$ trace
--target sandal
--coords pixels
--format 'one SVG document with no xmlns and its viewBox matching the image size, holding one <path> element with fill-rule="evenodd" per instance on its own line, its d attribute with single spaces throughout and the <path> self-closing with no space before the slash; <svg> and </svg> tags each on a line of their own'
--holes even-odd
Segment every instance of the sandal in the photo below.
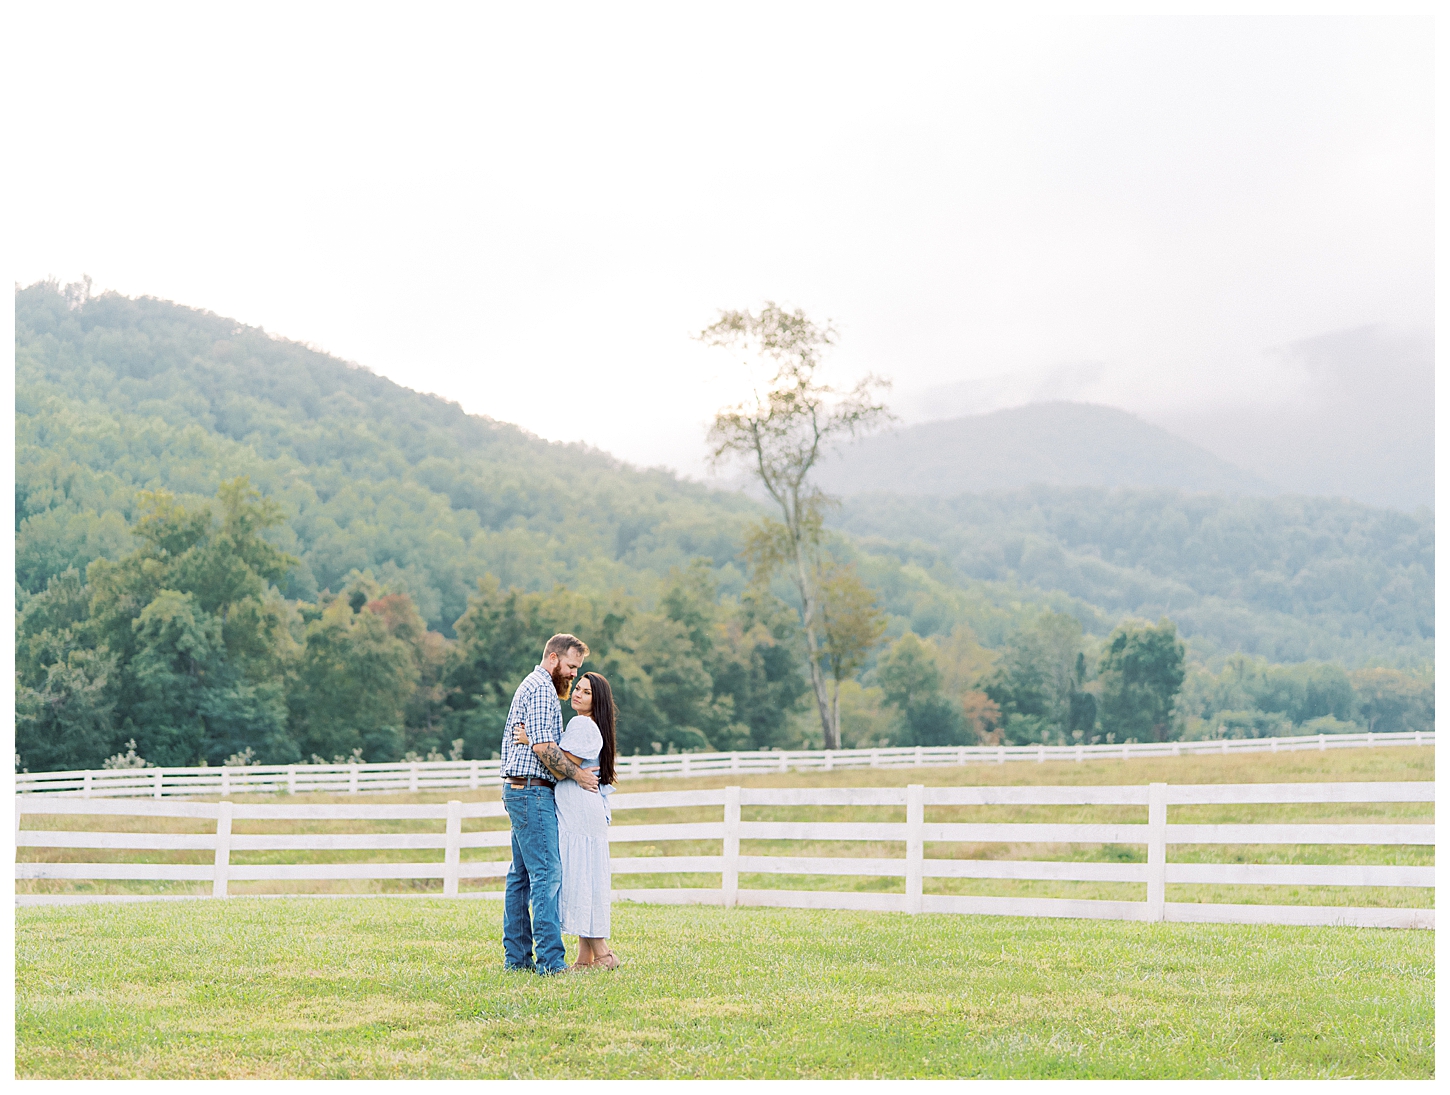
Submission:
<svg viewBox="0 0 1450 1095">
<path fill-rule="evenodd" d="M 597 960 L 591 965 L 599 967 L 612 971 L 619 967 L 620 961 L 612 951 Z"/>
</svg>

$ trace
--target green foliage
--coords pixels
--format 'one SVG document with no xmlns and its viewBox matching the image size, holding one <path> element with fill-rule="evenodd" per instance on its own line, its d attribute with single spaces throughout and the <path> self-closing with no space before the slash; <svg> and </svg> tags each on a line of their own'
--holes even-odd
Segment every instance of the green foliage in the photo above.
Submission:
<svg viewBox="0 0 1450 1095">
<path fill-rule="evenodd" d="M 1397 732 L 1434 729 L 1434 679 L 1427 674 L 1410 674 L 1388 669 L 1366 669 L 1357 671 L 1350 676 L 1355 689 L 1355 712 L 1366 728 L 1373 732 Z"/>
<path fill-rule="evenodd" d="M 547 594 L 500 590 L 496 582 L 483 581 L 457 626 L 459 636 L 447 676 L 450 733 L 464 738 L 471 755 L 489 756 L 497 751 L 508 704 L 519 680 L 537 663 L 543 638 L 559 630 L 586 636 L 592 650 L 584 668 L 603 673 L 611 681 L 618 710 L 620 747 L 624 753 L 729 748 L 749 749 L 796 744 L 788 735 L 788 713 L 805 690 L 801 652 L 788 610 L 762 593 L 752 593 L 737 601 L 720 601 L 709 561 L 702 560 L 670 573 L 657 610 L 649 613 L 628 597 L 589 598 L 561 587 Z"/>
<path fill-rule="evenodd" d="M 405 390 L 361 368 L 224 318 L 158 300 L 106 294 L 76 305 L 53 284 L 41 283 L 16 292 L 16 566 L 21 590 L 38 594 L 50 577 L 98 558 L 117 559 L 130 550 L 139 491 L 165 489 L 187 508 L 215 494 L 221 480 L 244 474 L 279 506 L 285 522 L 269 529 L 265 540 L 298 559 L 279 589 L 290 598 L 312 600 L 323 590 L 339 591 L 353 572 L 372 571 L 380 583 L 409 594 L 431 628 L 449 635 L 479 580 L 491 574 L 505 587 L 542 592 L 562 582 L 599 592 L 620 588 L 650 598 L 664 573 L 697 557 L 709 557 L 724 587 L 735 593 L 744 585 L 735 566 L 741 526 L 759 510 L 753 503 L 654 471 L 637 471 L 587 447 L 546 443 L 512 426 L 465 414 L 455 403 Z M 588 519 L 579 518 L 580 499 L 588 500 Z"/>
<path fill-rule="evenodd" d="M 413 648 L 393 633 L 375 601 L 341 595 L 329 599 L 306 625 L 304 646 L 291 699 L 292 729 L 301 753 L 330 759 L 350 756 L 356 748 L 368 762 L 393 761 L 402 758 L 405 709 L 419 682 L 419 669 Z"/>
<path fill-rule="evenodd" d="M 39 767 L 95 765 L 129 738 L 146 759 L 162 765 L 190 764 L 203 757 L 215 763 L 248 744 L 290 760 L 281 672 L 289 653 L 291 611 L 272 585 L 293 561 L 260 536 L 280 521 L 279 512 L 242 478 L 224 483 L 219 492 L 220 520 L 208 504 L 187 508 L 165 491 L 141 492 L 131 538 L 138 546 L 117 562 L 96 558 L 87 569 L 85 583 L 74 569 L 48 581 L 45 592 L 30 599 L 17 619 L 17 752 L 25 763 Z"/>
<path fill-rule="evenodd" d="M 963 713 L 956 702 L 943 691 L 942 675 L 934 647 L 909 632 L 895 642 L 880 662 L 877 673 L 885 699 L 897 708 L 903 720 L 902 734 L 897 744 L 932 746 L 967 744 L 967 729 Z"/>
<path fill-rule="evenodd" d="M 1015 745 L 1042 743 L 1059 744 L 1069 740 L 1076 720 L 1081 721 L 1083 705 L 1081 686 L 1084 678 L 1079 664 L 1083 643 L 1083 625 L 1066 614 L 1047 612 L 1010 633 L 992 672 L 983 683 L 983 691 L 1000 708 L 1004 743 Z"/>
<path fill-rule="evenodd" d="M 1412 515 L 1335 499 L 1295 497 L 1250 498 L 1151 490 L 1040 487 L 1007 492 L 941 498 L 872 495 L 847 498 L 833 523 L 876 549 L 924 569 L 982 583 L 1013 583 L 1072 599 L 1071 613 L 1099 635 L 1125 616 L 1151 618 L 1170 614 L 1200 657 L 1213 659 L 1237 651 L 1281 662 L 1335 660 L 1351 666 L 1374 662 L 1414 668 L 1433 659 L 1434 517 L 1427 509 Z M 992 630 L 973 619 L 973 625 L 995 646 Z"/>
<path fill-rule="evenodd" d="M 747 532 L 764 511 L 749 499 L 625 465 L 581 446 L 553 445 L 265 332 L 160 300 L 69 294 L 44 283 L 16 291 L 16 720 L 19 763 L 34 769 L 95 766 L 133 739 L 144 762 L 216 764 L 247 751 L 265 762 L 443 753 L 459 738 L 470 758 L 496 752 L 510 693 L 555 629 L 583 634 L 615 686 L 623 750 L 796 747 L 818 739 L 803 718 L 808 662 L 798 590 L 746 584 L 742 549 L 772 547 Z M 1094 679 L 1100 641 L 1127 612 L 1171 613 L 1214 667 L 1234 648 L 1299 662 L 1308 656 L 1356 664 L 1425 664 L 1432 640 L 1433 521 L 1316 499 L 1236 501 L 1147 492 L 1040 491 L 989 498 L 846 503 L 841 523 L 859 534 L 820 536 L 822 574 L 849 576 L 838 599 L 866 639 L 834 645 L 827 627 L 823 668 L 841 673 L 841 733 L 856 742 L 933 742 L 1000 733 L 1010 740 L 1088 740 L 1121 733 L 1101 709 L 1109 681 Z M 1166 733 L 1266 733 L 1281 729 L 1433 726 L 1430 674 L 1306 665 L 1265 669 L 1264 683 L 1217 683 L 1207 667 L 1194 668 Z M 912 635 L 941 681 L 903 706 L 883 695 L 871 601 L 885 614 L 887 636 Z"/>
<path fill-rule="evenodd" d="M 1175 700 L 1184 678 L 1184 645 L 1178 638 L 1174 622 L 1165 619 L 1152 627 L 1129 621 L 1118 626 L 1108 638 L 1100 659 L 1098 677 L 1101 696 L 1099 711 L 1104 724 L 1112 727 L 1121 740 L 1162 741 L 1167 737 Z"/>
</svg>

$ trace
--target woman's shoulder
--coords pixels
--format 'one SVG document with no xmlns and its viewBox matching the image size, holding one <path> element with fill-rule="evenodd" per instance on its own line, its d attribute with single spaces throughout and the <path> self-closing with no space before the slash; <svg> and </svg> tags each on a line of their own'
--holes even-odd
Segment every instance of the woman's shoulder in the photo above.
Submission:
<svg viewBox="0 0 1450 1095">
<path fill-rule="evenodd" d="M 564 732 L 573 741 L 594 742 L 597 737 L 602 743 L 602 734 L 597 725 L 589 716 L 575 715 L 566 726 Z"/>
</svg>

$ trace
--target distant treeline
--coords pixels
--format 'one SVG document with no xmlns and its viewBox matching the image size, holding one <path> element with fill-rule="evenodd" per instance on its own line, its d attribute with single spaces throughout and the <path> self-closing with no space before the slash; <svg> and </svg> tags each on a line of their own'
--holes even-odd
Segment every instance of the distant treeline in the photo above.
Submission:
<svg viewBox="0 0 1450 1095">
<path fill-rule="evenodd" d="M 708 559 L 672 572 L 654 612 L 623 593 L 600 599 L 564 589 L 530 594 L 482 581 L 448 637 L 428 628 L 411 598 L 362 572 L 315 602 L 288 600 L 277 588 L 296 561 L 263 538 L 281 519 L 280 509 L 241 478 L 224 483 L 214 505 L 184 506 L 166 492 L 143 493 L 131 534 L 141 545 L 123 557 L 65 571 L 24 604 L 17 623 L 17 765 L 37 770 L 148 762 L 169 765 L 494 756 L 513 688 L 538 660 L 542 638 L 561 630 L 583 635 L 592 647 L 588 666 L 610 677 L 620 709 L 620 742 L 623 752 L 796 747 L 811 734 L 800 703 L 806 691 L 797 616 L 767 590 L 751 587 L 741 597 L 721 599 Z M 1123 624 L 1095 645 L 1071 616 L 1047 612 L 1012 633 L 1000 651 L 987 651 L 964 626 L 943 643 L 906 633 L 893 643 L 862 682 L 848 682 L 844 721 L 848 745 L 1161 740 L 1172 737 L 1427 728 L 1434 724 L 1430 679 L 1385 669 L 1348 673 L 1334 665 L 1270 666 L 1237 657 L 1219 674 L 1186 674 L 1184 648 L 1171 622 Z"/>
<path fill-rule="evenodd" d="M 625 749 L 796 747 L 818 735 L 805 695 L 804 657 L 784 587 L 752 588 L 741 555 L 746 527 L 764 511 L 748 498 L 627 466 L 587 447 L 551 444 L 252 327 L 167 302 L 40 284 L 16 291 L 16 435 L 17 718 L 20 764 L 33 769 L 95 765 L 137 741 L 137 755 L 155 763 L 348 756 L 388 759 L 408 752 L 488 756 L 497 746 L 506 694 L 556 628 L 586 636 L 600 668 L 617 676 Z M 850 743 L 1264 733 L 1325 718 L 1380 729 L 1425 722 L 1433 631 L 1433 521 L 1328 501 L 1189 498 L 1150 492 L 1056 492 L 1044 489 L 982 499 L 846 502 L 831 551 L 856 567 L 888 616 L 887 640 L 843 691 L 844 730 Z M 1313 673 L 1349 679 L 1354 699 L 1318 710 Z M 1240 649 L 1276 662 L 1325 662 L 1281 667 L 1230 655 Z M 1304 700 L 1283 684 L 1304 676 Z"/>
</svg>

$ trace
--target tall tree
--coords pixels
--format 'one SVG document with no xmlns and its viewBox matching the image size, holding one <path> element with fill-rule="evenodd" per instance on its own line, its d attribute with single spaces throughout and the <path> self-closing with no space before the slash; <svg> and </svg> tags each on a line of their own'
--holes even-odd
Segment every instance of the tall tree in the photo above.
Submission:
<svg viewBox="0 0 1450 1095">
<path fill-rule="evenodd" d="M 706 344 L 744 353 L 748 373 L 764 365 L 773 370 L 765 391 L 717 413 L 708 436 L 713 463 L 741 458 L 781 512 L 780 522 L 767 522 L 760 534 L 787 566 L 798 596 L 810 678 L 827 748 L 840 747 L 821 657 L 823 630 L 818 579 L 824 497 L 809 478 L 824 451 L 884 421 L 889 415 L 876 396 L 886 383 L 870 375 L 845 392 L 821 381 L 822 357 L 837 339 L 834 328 L 815 324 L 799 309 L 791 313 L 768 301 L 759 313 L 723 310 L 718 320 L 697 336 Z"/>
<path fill-rule="evenodd" d="M 1155 626 L 1129 621 L 1119 625 L 1106 640 L 1099 663 L 1099 677 L 1102 699 L 1099 711 L 1104 727 L 1113 731 L 1122 739 L 1164 741 L 1173 711 L 1174 702 L 1185 676 L 1185 646 L 1177 637 L 1175 623 L 1165 618 Z"/>
<path fill-rule="evenodd" d="M 1005 740 L 1012 744 L 1065 741 L 1086 715 L 1087 702 L 1080 698 L 1082 678 L 1077 672 L 1082 643 L 1082 625 L 1074 618 L 1060 613 L 1044 612 L 1011 632 L 983 689 L 999 705 L 1004 721 Z"/>
<path fill-rule="evenodd" d="M 934 647 L 908 631 L 887 652 L 875 670 L 886 699 L 900 710 L 903 720 L 902 744 L 928 746 L 965 744 L 965 711 L 942 691 L 942 676 Z"/>
<path fill-rule="evenodd" d="M 1434 687 L 1429 675 L 1415 675 L 1387 668 L 1360 669 L 1350 675 L 1357 694 L 1359 716 L 1370 732 L 1429 730 L 1434 729 Z"/>
</svg>

